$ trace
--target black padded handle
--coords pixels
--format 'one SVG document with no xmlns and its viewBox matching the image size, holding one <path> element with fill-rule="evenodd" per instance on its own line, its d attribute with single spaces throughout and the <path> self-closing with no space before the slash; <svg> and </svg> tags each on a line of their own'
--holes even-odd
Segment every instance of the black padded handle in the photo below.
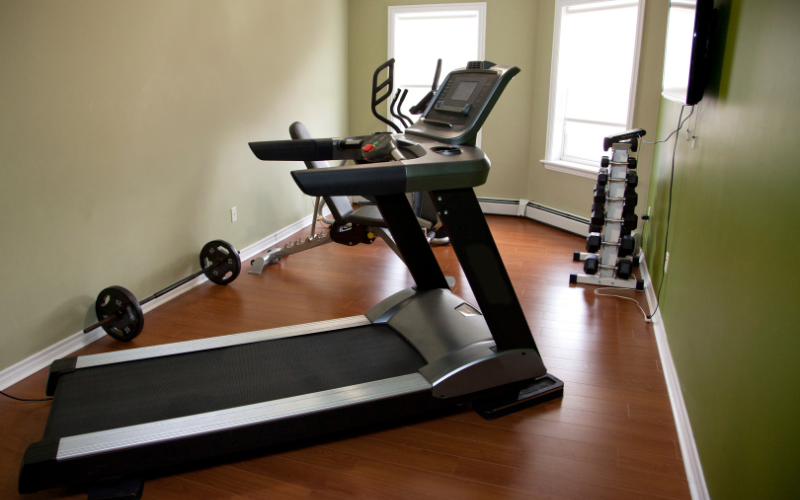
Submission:
<svg viewBox="0 0 800 500">
<path fill-rule="evenodd" d="M 337 159 L 334 154 L 336 142 L 334 139 L 306 139 L 304 140 L 290 140 L 270 141 L 250 142 L 249 145 L 254 154 L 261 160 L 270 161 L 320 161 Z"/>
<path fill-rule="evenodd" d="M 626 142 L 631 142 L 631 151 L 636 152 L 637 150 L 638 143 L 637 139 L 646 135 L 646 130 L 639 128 L 623 131 L 622 133 L 610 136 L 605 136 L 603 144 L 603 150 L 606 151 L 615 143 Z"/>
<path fill-rule="evenodd" d="M 407 178 L 405 165 L 399 162 L 387 162 L 383 163 L 338 167 L 334 167 L 326 169 L 302 170 L 290 172 L 297 184 L 304 193 L 311 196 L 370 195 L 396 194 L 405 192 Z"/>
</svg>

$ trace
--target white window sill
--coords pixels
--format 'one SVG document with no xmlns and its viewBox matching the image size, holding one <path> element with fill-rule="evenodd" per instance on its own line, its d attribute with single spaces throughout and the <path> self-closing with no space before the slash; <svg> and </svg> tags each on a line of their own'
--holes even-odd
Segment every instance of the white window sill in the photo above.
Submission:
<svg viewBox="0 0 800 500">
<path fill-rule="evenodd" d="M 599 172 L 599 167 L 590 166 L 578 163 L 568 162 L 560 160 L 540 160 L 544 165 L 546 169 L 592 179 L 596 179 Z"/>
</svg>

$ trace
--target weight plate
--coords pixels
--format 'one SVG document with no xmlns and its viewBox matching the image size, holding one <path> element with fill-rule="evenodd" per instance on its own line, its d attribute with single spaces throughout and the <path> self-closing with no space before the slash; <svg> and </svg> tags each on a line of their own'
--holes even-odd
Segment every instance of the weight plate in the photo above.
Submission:
<svg viewBox="0 0 800 500">
<path fill-rule="evenodd" d="M 240 273 L 241 269 L 241 262 L 239 253 L 232 245 L 223 240 L 215 240 L 206 244 L 201 251 L 200 256 L 200 264 L 206 277 L 211 281 L 217 284 L 226 285 L 230 283 L 236 279 Z"/>
<path fill-rule="evenodd" d="M 97 298 L 95 308 L 98 320 L 103 320 L 115 314 L 119 319 L 102 326 L 108 335 L 120 341 L 129 342 L 141 333 L 144 323 L 144 318 L 142 310 L 135 296 L 122 286 L 111 286 L 101 291 Z"/>
</svg>

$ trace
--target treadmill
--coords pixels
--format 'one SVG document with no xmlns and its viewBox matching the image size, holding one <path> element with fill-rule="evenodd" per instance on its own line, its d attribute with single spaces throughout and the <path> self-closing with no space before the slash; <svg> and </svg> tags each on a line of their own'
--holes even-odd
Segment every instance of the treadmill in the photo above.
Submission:
<svg viewBox="0 0 800 500">
<path fill-rule="evenodd" d="M 54 398 L 42 440 L 27 447 L 20 472 L 19 491 L 24 494 L 62 485 L 91 485 L 142 477 L 151 471 L 424 413 L 469 402 L 487 419 L 563 394 L 563 383 L 547 372 L 472 187 L 485 183 L 491 166 L 488 157 L 474 144 L 477 133 L 518 68 L 477 61 L 449 74 L 419 121 L 402 134 L 380 133 L 370 137 L 256 142 L 249 144 L 256 157 L 269 161 L 357 159 L 361 164 L 291 172 L 301 191 L 312 196 L 373 195 L 417 286 L 394 293 L 360 316 L 177 343 L 61 359 L 51 365 L 45 391 Z M 429 191 L 478 304 L 471 304 L 452 293 L 404 193 Z M 376 161 L 375 152 L 386 147 L 388 161 Z"/>
</svg>

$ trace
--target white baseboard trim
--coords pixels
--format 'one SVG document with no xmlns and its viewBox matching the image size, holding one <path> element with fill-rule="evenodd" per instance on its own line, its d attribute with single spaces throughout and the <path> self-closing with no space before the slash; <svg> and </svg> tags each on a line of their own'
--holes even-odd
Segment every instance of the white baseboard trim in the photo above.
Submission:
<svg viewBox="0 0 800 500">
<path fill-rule="evenodd" d="M 240 253 L 242 261 L 250 259 L 274 246 L 280 241 L 300 230 L 311 225 L 311 213 L 301 219 L 258 241 L 241 250 Z M 322 212 L 323 216 L 327 217 L 331 215 L 330 208 L 326 205 Z"/>
<path fill-rule="evenodd" d="M 652 323 L 656 337 L 661 363 L 668 389 L 669 397 L 677 430 L 678 436 L 691 496 L 695 500 L 710 500 L 709 494 L 705 480 L 701 463 L 681 389 L 677 372 L 671 354 L 660 308 L 652 319 Z M 650 312 L 654 309 L 657 301 L 656 294 L 643 254 L 641 255 L 639 268 L 642 277 L 645 281 L 645 292 Z"/>
<path fill-rule="evenodd" d="M 0 372 L 0 391 L 48 366 L 54 361 L 65 357 L 103 337 L 106 332 L 99 328 L 85 335 L 82 330 L 19 362 L 5 369 Z M 301 219 L 240 250 L 240 257 L 243 262 L 270 248 L 283 239 L 311 224 L 311 213 Z M 205 276 L 201 276 L 160 297 L 149 302 L 142 307 L 142 312 L 146 313 L 200 285 L 208 280 Z M 330 215 L 330 209 L 326 206 L 323 215 Z"/>
<path fill-rule="evenodd" d="M 56 343 L 45 349 L 13 365 L 0 372 L 0 390 L 3 390 L 51 364 L 54 360 L 62 358 L 77 350 L 90 344 L 106 334 L 102 329 L 98 329 L 85 335 L 82 331 Z"/>
<path fill-rule="evenodd" d="M 516 200 L 510 199 L 484 198 L 478 197 L 479 203 L 484 214 L 495 215 L 523 216 L 532 220 L 581 236 L 588 236 L 588 220 L 571 214 L 535 203 L 525 199 Z"/>
<path fill-rule="evenodd" d="M 518 203 L 513 200 L 503 200 L 495 199 L 479 198 L 479 204 L 484 214 L 491 215 L 521 216 Z"/>
</svg>

